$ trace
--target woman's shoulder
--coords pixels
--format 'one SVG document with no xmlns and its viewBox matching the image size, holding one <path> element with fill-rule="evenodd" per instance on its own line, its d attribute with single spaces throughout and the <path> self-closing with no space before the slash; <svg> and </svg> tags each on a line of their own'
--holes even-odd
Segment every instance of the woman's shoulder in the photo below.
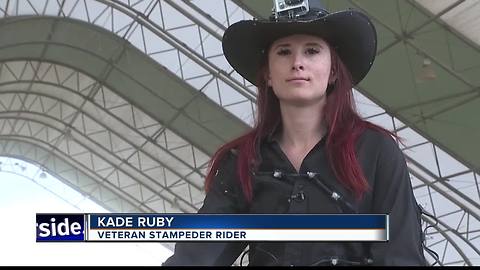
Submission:
<svg viewBox="0 0 480 270">
<path fill-rule="evenodd" d="M 223 155 L 217 157 L 218 167 L 219 170 L 223 170 L 232 171 L 236 167 L 238 156 L 238 151 L 235 147 L 225 151 Z"/>
<path fill-rule="evenodd" d="M 359 137 L 357 144 L 358 150 L 364 150 L 371 154 L 376 153 L 382 153 L 387 155 L 396 153 L 400 151 L 398 144 L 394 137 L 387 132 L 389 131 L 382 131 L 381 129 L 377 129 L 372 127 L 367 127 L 362 133 Z"/>
<path fill-rule="evenodd" d="M 237 148 L 232 148 L 227 151 L 226 152 L 224 158 L 225 159 L 227 159 L 229 161 L 236 161 L 238 157 L 239 151 Z"/>
</svg>

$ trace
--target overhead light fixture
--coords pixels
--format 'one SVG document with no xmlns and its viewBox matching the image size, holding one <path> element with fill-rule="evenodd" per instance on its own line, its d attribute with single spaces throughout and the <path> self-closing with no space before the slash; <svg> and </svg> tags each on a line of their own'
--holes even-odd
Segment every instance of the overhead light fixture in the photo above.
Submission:
<svg viewBox="0 0 480 270">
<path fill-rule="evenodd" d="M 437 78 L 437 76 L 434 70 L 432 65 L 432 61 L 428 58 L 424 58 L 421 69 L 420 70 L 418 75 L 418 79 L 421 81 L 429 81 L 433 80 Z"/>
<path fill-rule="evenodd" d="M 39 178 L 43 179 L 47 178 L 47 175 L 43 169 L 39 176 Z"/>
<path fill-rule="evenodd" d="M 18 162 L 15 162 L 14 165 L 20 168 L 23 173 L 26 169 L 26 166 Z"/>
</svg>

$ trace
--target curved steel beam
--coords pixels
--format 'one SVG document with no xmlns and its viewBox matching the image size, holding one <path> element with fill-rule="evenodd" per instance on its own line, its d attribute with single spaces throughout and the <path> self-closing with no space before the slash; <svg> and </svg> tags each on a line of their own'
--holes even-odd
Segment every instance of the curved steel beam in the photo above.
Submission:
<svg viewBox="0 0 480 270">
<path fill-rule="evenodd" d="M 139 183 L 156 195 L 173 205 L 178 203 L 160 193 L 156 188 L 160 187 L 162 192 L 163 190 L 167 191 L 172 197 L 177 198 L 187 206 L 191 207 L 190 209 L 182 208 L 180 205 L 180 211 L 189 212 L 196 210 L 196 206 L 187 201 L 183 198 L 177 196 L 170 188 L 162 186 L 161 184 L 156 182 L 149 176 L 139 170 L 128 163 L 124 163 L 121 158 L 114 156 L 119 162 L 118 164 L 126 164 L 125 168 L 111 162 L 111 167 L 115 168 L 136 181 L 139 181 L 132 174 L 132 171 L 151 182 L 147 185 L 146 183 Z M 51 122 L 54 122 L 61 126 L 65 126 L 65 124 L 51 116 L 35 112 L 24 111 L 21 116 L 3 116 L 6 112 L 0 112 L 0 119 L 24 120 L 37 123 L 48 127 L 57 131 L 63 135 L 64 128 L 59 128 L 46 121 L 45 122 L 40 119 L 50 119 Z M 101 157 L 104 153 L 108 153 L 108 149 L 106 149 L 101 145 L 96 142 L 91 141 L 90 138 L 84 136 L 81 132 L 70 126 L 69 128 L 73 131 L 72 138 L 79 138 L 83 137 L 83 141 L 74 140 L 90 152 L 95 154 Z M 27 117 L 33 115 L 39 119 Z M 86 140 L 93 146 L 86 145 Z M 52 146 L 52 149 L 59 149 L 55 146 Z M 111 160 L 104 160 L 110 164 Z M 103 153 L 98 152 L 100 149 Z M 52 142 L 44 142 L 48 144 Z M 12 113 L 18 113 L 17 111 Z"/>
<path fill-rule="evenodd" d="M 148 115 L 162 123 L 171 123 L 169 128 L 206 153 L 211 154 L 224 142 L 240 133 L 247 127 L 219 106 L 168 71 L 152 61 L 135 48 L 104 30 L 90 25 L 69 19 L 65 19 L 38 17 L 23 17 L 19 18 L 0 20 L 0 36 L 10 36 L 14 30 L 15 35 L 8 39 L 0 40 L 0 61 L 6 61 L 16 59 L 36 59 L 56 63 L 71 67 L 94 78 L 101 78 L 107 86 L 118 94 L 144 110 Z M 57 27 L 76 33 L 80 36 L 97 33 L 98 40 L 104 48 L 100 48 L 79 43 L 75 39 L 78 37 L 68 36 L 57 37 L 49 43 L 49 51 L 46 55 L 38 54 L 37 46 L 43 46 L 44 39 L 25 34 L 31 30 L 30 24 L 34 24 L 40 33 L 44 28 L 48 28 L 52 20 L 57 21 Z M 104 50 L 105 48 L 126 48 L 120 59 L 113 63 L 109 59 L 118 57 L 111 53 L 112 49 Z M 149 76 L 138 74 L 140 70 L 149 70 L 154 73 Z M 194 106 L 201 106 L 203 110 L 200 114 L 193 112 Z M 141 95 L 135 94 L 129 89 L 133 88 L 140 91 Z M 109 75 L 102 79 L 102 75 L 106 70 Z M 20 40 L 31 39 L 27 42 L 18 42 L 14 39 Z M 229 128 L 220 127 L 219 123 L 226 124 Z M 189 99 L 180 100 L 183 95 Z M 159 89 L 159 85 L 166 86 Z M 196 129 L 192 135 L 192 128 Z"/>
<path fill-rule="evenodd" d="M 98 181 L 102 177 L 91 170 L 81 163 L 71 158 L 59 149 L 55 149 L 54 156 L 82 173 L 97 185 L 110 191 L 121 200 L 131 205 L 133 208 L 126 209 L 118 208 L 113 210 L 123 212 L 124 210 L 131 211 L 135 208 L 140 212 L 147 211 L 154 212 L 154 210 L 150 209 L 146 206 L 139 208 L 142 204 L 139 200 L 115 186 L 108 181 Z M 2 151 L 0 155 L 5 156 L 9 156 L 25 160 L 38 166 L 46 168 L 49 172 L 51 174 L 61 180 L 67 185 L 73 188 L 82 194 L 89 195 L 92 191 L 83 190 L 77 185 L 71 183 L 72 180 L 64 178 L 61 173 L 58 172 L 55 167 L 48 164 L 43 164 L 38 158 L 34 157 L 29 158 L 25 153 L 12 153 L 12 151 Z M 0 135 L 0 145 L 8 146 L 10 144 L 25 144 L 30 149 L 37 151 L 39 150 L 47 153 L 51 151 L 52 146 L 45 142 L 32 137 L 20 136 Z M 96 200 L 100 202 L 99 204 L 108 209 L 110 208 L 100 197 L 96 197 Z"/>
</svg>

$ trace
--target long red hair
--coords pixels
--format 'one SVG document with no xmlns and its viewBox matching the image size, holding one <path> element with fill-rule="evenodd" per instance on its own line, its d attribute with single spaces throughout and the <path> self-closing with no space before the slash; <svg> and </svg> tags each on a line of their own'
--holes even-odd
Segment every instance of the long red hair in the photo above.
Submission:
<svg viewBox="0 0 480 270">
<path fill-rule="evenodd" d="M 327 101 L 323 111 L 324 118 L 328 131 L 326 143 L 326 152 L 331 167 L 337 179 L 359 200 L 369 188 L 367 180 L 356 157 L 355 150 L 356 141 L 365 129 L 370 128 L 387 135 L 396 136 L 392 132 L 362 119 L 356 111 L 353 95 L 351 75 L 336 52 L 330 46 L 331 58 L 331 68 L 336 77 L 335 82 L 327 88 Z M 279 100 L 268 86 L 265 77 L 267 66 L 267 59 L 264 59 L 263 68 L 258 71 L 257 78 L 258 95 L 257 100 L 257 113 L 254 126 L 249 132 L 221 146 L 213 156 L 210 162 L 205 186 L 207 193 L 223 158 L 230 150 L 235 149 L 237 154 L 237 173 L 245 198 L 250 202 L 253 196 L 252 185 L 252 172 L 258 164 L 259 156 L 258 152 L 261 141 L 267 136 L 272 133 L 281 120 Z"/>
</svg>

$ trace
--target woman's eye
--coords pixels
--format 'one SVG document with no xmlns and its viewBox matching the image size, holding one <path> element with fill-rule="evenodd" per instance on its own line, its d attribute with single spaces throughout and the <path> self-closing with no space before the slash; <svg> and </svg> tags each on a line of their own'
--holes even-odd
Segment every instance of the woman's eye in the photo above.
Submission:
<svg viewBox="0 0 480 270">
<path fill-rule="evenodd" d="M 315 48 L 308 48 L 306 51 L 307 54 L 315 54 L 319 53 L 319 50 Z"/>
<path fill-rule="evenodd" d="M 281 49 L 279 50 L 278 50 L 277 54 L 280 55 L 287 55 L 291 52 L 287 49 Z"/>
</svg>

